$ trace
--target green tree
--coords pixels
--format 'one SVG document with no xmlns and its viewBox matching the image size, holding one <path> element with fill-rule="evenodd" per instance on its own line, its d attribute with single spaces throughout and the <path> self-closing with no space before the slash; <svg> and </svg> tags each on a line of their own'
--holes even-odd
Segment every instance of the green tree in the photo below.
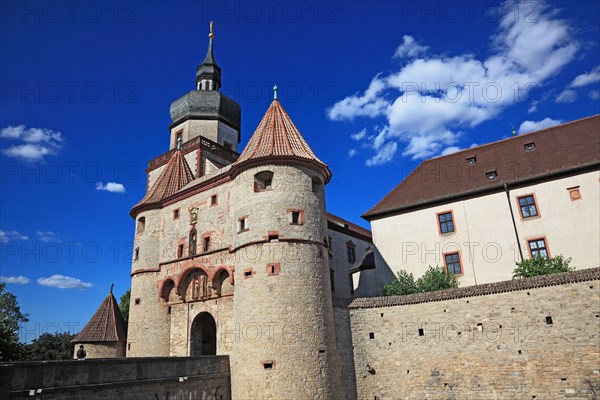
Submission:
<svg viewBox="0 0 600 400">
<path fill-rule="evenodd" d="M 0 284 L 0 360 L 15 360 L 20 358 L 22 354 L 23 348 L 19 340 L 19 322 L 28 322 L 28 315 L 21 313 L 20 308 L 15 295 L 5 289 L 6 284 Z"/>
<path fill-rule="evenodd" d="M 415 282 L 413 274 L 403 270 L 399 271 L 393 281 L 388 285 L 383 286 L 385 295 L 405 295 L 409 294 L 435 291 L 456 288 L 459 286 L 456 276 L 448 273 L 444 267 L 437 266 L 435 267 L 430 266 L 424 275 Z"/>
<path fill-rule="evenodd" d="M 25 358 L 31 360 L 64 360 L 73 358 L 73 344 L 70 342 L 75 338 L 76 334 L 64 333 L 58 333 L 52 334 L 48 333 L 44 333 L 30 343 L 25 345 Z"/>
<path fill-rule="evenodd" d="M 524 278 L 536 276 L 552 274 L 572 271 L 575 269 L 569 266 L 571 258 L 565 259 L 562 255 L 558 255 L 553 258 L 546 258 L 539 256 L 534 257 L 530 259 L 526 259 L 516 263 L 516 267 L 513 272 L 513 279 Z"/>
<path fill-rule="evenodd" d="M 128 319 L 130 304 L 130 295 L 131 290 L 129 289 L 120 297 L 119 307 L 124 318 L 126 323 L 126 328 L 128 324 Z"/>
<path fill-rule="evenodd" d="M 419 292 L 415 282 L 413 274 L 408 272 L 404 270 L 402 270 L 397 273 L 397 275 L 390 284 L 384 286 L 384 294 L 388 296 L 393 295 L 405 295 Z"/>
<path fill-rule="evenodd" d="M 420 292 L 429 292 L 457 288 L 459 285 L 456 275 L 448 273 L 444 267 L 437 266 L 435 267 L 430 266 L 422 277 L 417 280 L 416 285 Z"/>
</svg>

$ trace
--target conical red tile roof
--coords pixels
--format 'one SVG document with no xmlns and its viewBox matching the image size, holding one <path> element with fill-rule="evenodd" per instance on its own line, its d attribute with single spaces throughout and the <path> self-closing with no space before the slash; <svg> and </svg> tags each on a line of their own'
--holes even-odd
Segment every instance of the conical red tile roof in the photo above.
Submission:
<svg viewBox="0 0 600 400">
<path fill-rule="evenodd" d="M 326 165 L 316 156 L 287 113 L 278 100 L 274 100 L 269 107 L 241 155 L 235 163 L 235 165 L 241 165 L 251 161 L 281 158 L 294 158 L 316 164 L 322 169 L 326 170 L 326 178 L 329 179 L 330 173 Z"/>
<path fill-rule="evenodd" d="M 119 308 L 116 300 L 112 293 L 110 293 L 101 304 L 96 312 L 84 328 L 72 341 L 73 343 L 88 342 L 122 342 L 126 341 L 126 324 L 123 316 Z"/>
<path fill-rule="evenodd" d="M 134 208 L 135 209 L 143 205 L 147 205 L 157 203 L 166 198 L 174 194 L 194 179 L 193 174 L 181 151 L 176 150 L 164 169 L 146 195 Z"/>
</svg>

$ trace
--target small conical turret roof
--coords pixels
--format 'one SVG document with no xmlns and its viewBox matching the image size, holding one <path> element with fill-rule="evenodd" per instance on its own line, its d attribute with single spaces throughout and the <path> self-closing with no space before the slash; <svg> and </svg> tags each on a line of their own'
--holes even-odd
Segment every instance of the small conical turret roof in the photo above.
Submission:
<svg viewBox="0 0 600 400">
<path fill-rule="evenodd" d="M 307 162 L 322 170 L 326 182 L 332 176 L 326 164 L 321 161 L 314 153 L 292 121 L 290 117 L 279 101 L 276 98 L 270 105 L 244 150 L 234 165 L 238 167 L 245 164 L 261 161 L 269 162 L 279 159 L 284 159 L 297 160 L 305 163 Z"/>
<path fill-rule="evenodd" d="M 126 322 L 119 308 L 116 300 L 112 293 L 112 286 L 111 291 L 101 304 L 96 312 L 84 328 L 72 341 L 73 343 L 90 342 L 126 342 Z"/>
<path fill-rule="evenodd" d="M 160 203 L 160 201 L 174 194 L 194 179 L 194 176 L 187 162 L 179 149 L 174 151 L 169 161 L 144 198 L 131 210 L 132 216 L 138 208 L 145 205 L 150 205 Z"/>
</svg>

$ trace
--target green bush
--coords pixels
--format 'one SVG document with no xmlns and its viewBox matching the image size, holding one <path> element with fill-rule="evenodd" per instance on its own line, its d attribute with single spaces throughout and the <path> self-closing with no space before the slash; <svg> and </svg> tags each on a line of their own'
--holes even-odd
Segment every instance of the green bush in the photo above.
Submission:
<svg viewBox="0 0 600 400">
<path fill-rule="evenodd" d="M 397 277 L 394 277 L 393 281 L 389 284 L 384 286 L 384 291 L 385 295 L 404 295 L 408 294 L 417 293 L 418 289 L 415 282 L 413 274 L 408 272 L 404 270 L 402 270 L 397 273 Z"/>
<path fill-rule="evenodd" d="M 429 292 L 454 288 L 457 288 L 459 284 L 455 275 L 447 273 L 444 267 L 437 266 L 435 267 L 430 266 L 425 274 L 415 282 L 413 274 L 403 270 L 399 271 L 393 281 L 388 285 L 383 286 L 385 295 L 405 295 L 415 293 Z"/>
<path fill-rule="evenodd" d="M 553 258 L 544 258 L 539 256 L 529 259 L 522 260 L 521 262 L 516 263 L 517 267 L 513 270 L 513 279 L 522 278 L 559 273 L 572 271 L 575 269 L 569 266 L 571 258 L 565 259 L 561 254 Z"/>
</svg>

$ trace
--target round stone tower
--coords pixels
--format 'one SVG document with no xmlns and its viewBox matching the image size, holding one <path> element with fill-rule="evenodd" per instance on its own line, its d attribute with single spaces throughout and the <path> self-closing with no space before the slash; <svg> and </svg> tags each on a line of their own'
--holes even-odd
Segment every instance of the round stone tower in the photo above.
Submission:
<svg viewBox="0 0 600 400">
<path fill-rule="evenodd" d="M 236 235 L 231 248 L 236 257 L 234 314 L 235 332 L 226 333 L 235 338 L 231 361 L 233 398 L 298 399 L 333 399 L 341 397 L 339 357 L 336 346 L 331 299 L 329 270 L 326 244 L 327 232 L 324 187 L 331 177 L 328 167 L 316 157 L 279 102 L 276 98 L 270 106 L 244 151 L 232 166 L 231 173 L 234 180 L 231 199 L 231 209 Z"/>
</svg>

